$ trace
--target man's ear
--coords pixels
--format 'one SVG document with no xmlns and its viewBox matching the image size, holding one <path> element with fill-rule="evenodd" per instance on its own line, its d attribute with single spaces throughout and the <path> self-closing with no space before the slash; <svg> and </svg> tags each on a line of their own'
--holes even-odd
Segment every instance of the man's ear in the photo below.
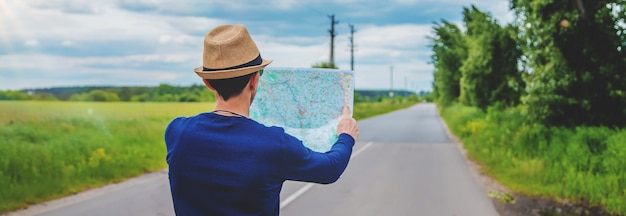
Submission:
<svg viewBox="0 0 626 216">
<path fill-rule="evenodd" d="M 257 86 L 258 86 L 258 82 L 260 77 L 260 73 L 258 72 L 256 72 L 250 79 L 249 84 L 250 88 L 252 89 L 250 90 L 256 90 Z"/>
<path fill-rule="evenodd" d="M 206 86 L 210 89 L 214 91 L 215 91 L 215 88 L 209 83 L 207 79 L 202 79 L 204 84 L 206 85 L 204 86 Z"/>
</svg>

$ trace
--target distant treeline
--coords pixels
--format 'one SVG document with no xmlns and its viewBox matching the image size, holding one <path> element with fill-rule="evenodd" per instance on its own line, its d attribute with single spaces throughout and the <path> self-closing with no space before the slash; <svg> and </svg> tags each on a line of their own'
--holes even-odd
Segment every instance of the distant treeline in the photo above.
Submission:
<svg viewBox="0 0 626 216">
<path fill-rule="evenodd" d="M 5 91 L 0 91 L 0 100 L 47 100 L 52 101 L 56 100 L 67 101 L 101 101 L 152 102 L 192 102 L 215 101 L 215 94 L 203 85 L 179 86 L 174 86 L 166 84 L 160 84 L 159 86 L 153 87 L 123 87 L 101 86 L 69 87 L 62 87 L 35 89 L 28 89 L 16 91 L 9 90 Z M 355 95 L 355 102 L 379 102 L 386 98 L 389 98 L 389 90 L 356 90 Z M 415 100 L 429 100 L 427 96 L 431 93 L 421 91 L 418 96 L 413 92 L 401 90 L 397 90 L 393 92 L 394 97 L 411 98 Z"/>
<path fill-rule="evenodd" d="M 390 90 L 355 90 L 355 102 L 380 102 L 384 99 L 390 97 Z M 417 94 L 414 92 L 403 90 L 394 90 L 392 96 L 395 97 L 406 98 L 414 100 L 414 101 L 423 100 L 431 101 L 430 96 L 431 92 L 422 91 Z"/>
<path fill-rule="evenodd" d="M 59 87 L 53 88 L 31 89 L 16 91 L 0 91 L 0 100 L 50 100 L 73 101 L 109 101 L 146 102 L 190 102 L 215 101 L 215 94 L 203 85 L 179 86 L 174 86 L 166 84 L 161 84 L 156 87 L 122 87 L 100 86 L 74 87 Z"/>
</svg>

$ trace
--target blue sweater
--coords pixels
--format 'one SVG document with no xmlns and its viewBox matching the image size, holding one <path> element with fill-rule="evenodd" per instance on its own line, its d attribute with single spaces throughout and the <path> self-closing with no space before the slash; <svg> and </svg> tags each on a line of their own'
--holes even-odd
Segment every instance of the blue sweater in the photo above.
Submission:
<svg viewBox="0 0 626 216">
<path fill-rule="evenodd" d="M 166 159 L 169 166 L 169 178 L 175 213 L 181 215 L 279 215 L 279 197 L 282 185 L 285 180 L 293 180 L 328 184 L 336 181 L 344 171 L 348 163 L 355 140 L 349 134 L 341 134 L 338 140 L 328 152 L 324 153 L 315 152 L 304 146 L 300 140 L 286 133 L 280 127 L 267 127 L 249 118 L 223 116 L 212 113 L 202 113 L 196 116 L 175 118 L 168 126 L 165 132 L 165 141 L 167 149 Z"/>
</svg>

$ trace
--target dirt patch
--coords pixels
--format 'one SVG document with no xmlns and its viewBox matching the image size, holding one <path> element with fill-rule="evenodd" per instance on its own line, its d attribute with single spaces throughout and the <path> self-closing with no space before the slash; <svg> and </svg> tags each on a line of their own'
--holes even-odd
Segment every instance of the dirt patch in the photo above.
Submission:
<svg viewBox="0 0 626 216">
<path fill-rule="evenodd" d="M 519 194 L 514 194 L 516 202 L 514 203 L 503 203 L 496 199 L 491 198 L 494 206 L 500 215 L 505 216 L 525 216 L 529 215 L 538 216 L 572 216 L 576 215 L 593 216 L 612 216 L 615 214 L 608 214 L 605 210 L 598 206 L 589 206 L 588 204 L 582 203 L 573 204 L 565 202 L 560 202 L 538 198 L 534 198 Z"/>
<path fill-rule="evenodd" d="M 550 200 L 539 197 L 531 197 L 521 194 L 513 192 L 482 172 L 480 165 L 469 158 L 465 149 L 460 141 L 455 135 L 451 133 L 445 122 L 440 117 L 440 120 L 450 140 L 454 142 L 457 148 L 466 160 L 472 174 L 483 187 L 485 193 L 489 196 L 497 212 L 503 216 L 572 216 L 576 215 L 593 216 L 619 216 L 616 214 L 611 214 L 607 212 L 600 206 L 591 206 L 585 202 L 577 203 L 571 203 L 567 201 L 558 201 Z"/>
</svg>

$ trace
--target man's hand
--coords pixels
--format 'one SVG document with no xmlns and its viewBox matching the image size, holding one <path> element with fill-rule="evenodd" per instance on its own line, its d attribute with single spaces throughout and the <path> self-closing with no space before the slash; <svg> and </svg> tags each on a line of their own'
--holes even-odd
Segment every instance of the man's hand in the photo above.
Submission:
<svg viewBox="0 0 626 216">
<path fill-rule="evenodd" d="M 339 123 L 337 127 L 337 134 L 339 135 L 343 133 L 346 133 L 351 136 L 355 141 L 358 137 L 360 132 L 355 119 L 351 117 L 350 116 L 350 111 L 348 106 L 344 106 L 343 109 L 343 113 L 342 118 Z"/>
</svg>

